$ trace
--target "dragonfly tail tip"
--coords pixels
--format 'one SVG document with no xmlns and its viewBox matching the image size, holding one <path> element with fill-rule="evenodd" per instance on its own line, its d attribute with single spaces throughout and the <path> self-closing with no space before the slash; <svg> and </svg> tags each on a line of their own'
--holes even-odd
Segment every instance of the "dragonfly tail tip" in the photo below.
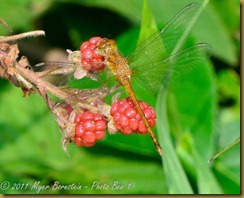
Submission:
<svg viewBox="0 0 244 198">
<path fill-rule="evenodd" d="M 158 152 L 161 157 L 165 156 L 164 155 L 161 147 L 157 149 Z"/>
</svg>

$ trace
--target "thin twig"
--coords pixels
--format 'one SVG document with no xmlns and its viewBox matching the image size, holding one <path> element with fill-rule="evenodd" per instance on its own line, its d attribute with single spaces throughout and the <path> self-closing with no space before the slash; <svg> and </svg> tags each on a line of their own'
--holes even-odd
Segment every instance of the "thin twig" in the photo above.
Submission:
<svg viewBox="0 0 244 198">
<path fill-rule="evenodd" d="M 12 30 L 4 20 L 0 18 L 0 23 L 10 32 L 12 32 Z"/>
<path fill-rule="evenodd" d="M 3 37 L 0 38 L 0 43 L 7 42 L 16 41 L 24 38 L 31 37 L 41 36 L 45 36 L 45 32 L 42 30 L 35 30 L 37 31 L 32 31 L 28 32 L 15 35 L 11 36 Z"/>
</svg>

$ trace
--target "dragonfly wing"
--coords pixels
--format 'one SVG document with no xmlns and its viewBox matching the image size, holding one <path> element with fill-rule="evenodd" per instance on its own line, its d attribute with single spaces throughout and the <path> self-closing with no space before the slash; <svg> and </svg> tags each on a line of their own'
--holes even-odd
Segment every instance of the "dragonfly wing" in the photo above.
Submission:
<svg viewBox="0 0 244 198">
<path fill-rule="evenodd" d="M 73 109 L 77 110 L 78 112 L 82 109 L 93 109 L 97 108 L 95 104 L 98 100 L 102 100 L 108 95 L 111 93 L 115 92 L 118 87 L 116 86 L 115 86 L 110 89 L 109 89 L 106 87 L 97 88 L 89 89 L 81 89 L 83 90 L 76 89 L 72 89 L 68 88 L 67 90 L 68 94 L 68 97 L 56 103 L 53 108 L 54 110 L 58 108 L 62 108 L 67 110 L 67 106 L 68 108 L 70 107 Z"/>
<path fill-rule="evenodd" d="M 143 42 L 137 46 L 136 50 L 130 55 L 129 55 L 128 59 L 132 68 L 142 64 L 146 62 L 158 61 L 164 59 L 170 55 L 177 46 L 182 44 L 182 40 L 184 40 L 186 36 L 186 32 L 187 28 L 191 27 L 194 22 L 194 19 L 202 4 L 194 3 L 187 6 L 174 17 L 159 31 L 155 33 Z"/>
<path fill-rule="evenodd" d="M 47 81 L 52 84 L 57 86 L 61 86 L 65 85 L 68 81 L 73 75 L 75 71 L 76 68 L 75 63 L 69 62 L 57 62 L 49 61 L 47 62 L 41 63 L 34 66 L 33 69 L 41 78 Z"/>
<path fill-rule="evenodd" d="M 140 67 L 134 69 L 136 73 L 135 80 L 139 83 L 144 86 L 145 89 L 156 95 L 160 89 L 164 90 L 174 83 L 177 78 L 178 77 L 188 72 L 195 67 L 199 67 L 212 53 L 212 48 L 207 44 L 198 44 L 193 46 L 179 52 L 167 58 L 160 61 L 151 62 L 140 66 Z"/>
</svg>

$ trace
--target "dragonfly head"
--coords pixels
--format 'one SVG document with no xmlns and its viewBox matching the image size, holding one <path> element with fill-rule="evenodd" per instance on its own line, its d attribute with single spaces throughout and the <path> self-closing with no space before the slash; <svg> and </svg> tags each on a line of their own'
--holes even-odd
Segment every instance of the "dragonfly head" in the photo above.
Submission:
<svg viewBox="0 0 244 198">
<path fill-rule="evenodd" d="M 117 52 L 117 46 L 115 41 L 111 39 L 107 39 L 105 38 L 99 43 L 98 48 L 98 50 L 100 54 L 100 55 L 105 56 L 109 55 L 109 54 Z"/>
</svg>

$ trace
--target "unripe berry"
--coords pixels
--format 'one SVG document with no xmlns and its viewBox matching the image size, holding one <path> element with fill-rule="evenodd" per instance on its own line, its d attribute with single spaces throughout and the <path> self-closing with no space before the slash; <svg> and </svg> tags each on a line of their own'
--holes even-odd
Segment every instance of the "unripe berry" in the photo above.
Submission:
<svg viewBox="0 0 244 198">
<path fill-rule="evenodd" d="M 105 137 L 106 123 L 104 116 L 98 113 L 93 113 L 89 111 L 87 111 L 83 113 L 78 113 L 74 119 L 74 123 L 76 123 L 75 134 L 74 141 L 77 146 L 81 146 L 88 147 L 92 146 L 99 140 Z"/>
<path fill-rule="evenodd" d="M 136 109 L 134 104 L 131 98 L 126 98 L 119 101 L 113 103 L 111 107 L 110 112 L 113 117 L 116 129 L 122 133 L 125 134 L 139 133 L 143 134 L 147 133 L 147 130 L 139 114 Z M 139 100 L 139 104 L 143 112 L 149 123 L 150 127 L 154 126 L 156 122 L 156 116 L 155 112 L 153 108 L 144 102 L 140 101 Z"/>
<path fill-rule="evenodd" d="M 96 72 L 97 72 L 104 69 L 105 67 L 104 62 L 103 64 L 104 58 L 104 57 L 99 54 L 97 47 L 100 42 L 103 39 L 100 37 L 94 37 L 90 39 L 90 40 L 83 43 L 80 48 L 81 56 L 82 54 L 81 62 L 84 69 L 89 71 Z"/>
</svg>

